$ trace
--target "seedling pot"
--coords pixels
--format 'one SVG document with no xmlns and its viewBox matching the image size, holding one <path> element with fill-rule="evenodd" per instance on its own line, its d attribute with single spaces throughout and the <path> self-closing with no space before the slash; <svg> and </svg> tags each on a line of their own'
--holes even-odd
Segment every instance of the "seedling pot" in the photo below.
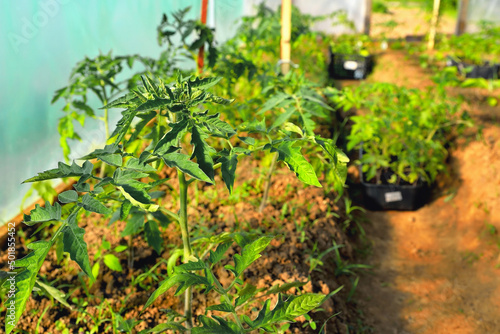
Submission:
<svg viewBox="0 0 500 334">
<path fill-rule="evenodd" d="M 467 78 L 474 78 L 495 79 L 499 79 L 500 69 L 500 64 L 490 64 L 489 62 L 485 62 L 483 65 L 479 65 L 469 64 L 461 61 L 457 61 L 449 56 L 446 65 L 449 66 L 453 66 L 457 67 L 458 71 Z"/>
<path fill-rule="evenodd" d="M 333 53 L 330 49 L 330 62 L 328 68 L 329 76 L 333 79 L 353 79 L 358 80 L 365 79 L 367 75 L 371 73 L 374 64 L 374 60 L 372 55 L 366 56 L 362 56 L 358 54 L 345 54 Z"/>
<path fill-rule="evenodd" d="M 386 210 L 413 211 L 418 209 L 427 203 L 430 196 L 430 188 L 427 183 L 422 183 L 415 185 L 374 184 L 365 182 L 362 180 L 362 185 L 363 201 L 364 205 L 367 209 L 375 211 Z"/>
</svg>

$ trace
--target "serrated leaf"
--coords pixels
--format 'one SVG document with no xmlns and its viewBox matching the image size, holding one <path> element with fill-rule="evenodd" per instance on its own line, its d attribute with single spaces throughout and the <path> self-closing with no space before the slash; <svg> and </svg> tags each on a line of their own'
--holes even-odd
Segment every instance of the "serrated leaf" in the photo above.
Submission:
<svg viewBox="0 0 500 334">
<path fill-rule="evenodd" d="M 260 254 L 269 244 L 273 238 L 271 237 L 264 236 L 246 245 L 242 250 L 241 254 L 234 254 L 235 270 L 235 276 L 238 277 L 242 274 L 245 269 L 247 268 L 256 260 L 261 256 Z"/>
<path fill-rule="evenodd" d="M 205 140 L 207 136 L 195 125 L 193 125 L 192 129 L 191 144 L 194 146 L 192 158 L 196 156 L 198 166 L 206 175 L 209 179 L 213 181 L 214 177 L 213 160 L 211 154 L 215 154 L 215 150 L 206 143 Z"/>
<path fill-rule="evenodd" d="M 63 203 L 67 203 L 76 202 L 78 199 L 78 194 L 76 191 L 72 190 L 68 190 L 63 192 L 58 195 L 58 200 Z"/>
<path fill-rule="evenodd" d="M 40 207 L 40 205 L 36 203 L 35 209 L 31 210 L 30 215 L 24 215 L 24 223 L 31 226 L 37 223 L 43 222 L 54 221 L 59 221 L 61 218 L 61 207 L 59 203 L 55 203 L 53 207 L 50 202 L 46 201 L 45 203 L 45 207 Z"/>
<path fill-rule="evenodd" d="M 93 117 L 95 116 L 95 114 L 92 108 L 82 101 L 76 100 L 75 99 L 72 103 L 73 107 L 80 110 L 85 112 L 88 116 Z"/>
<path fill-rule="evenodd" d="M 113 166 L 120 167 L 122 166 L 122 156 L 119 154 L 106 154 L 108 155 L 103 155 L 99 156 L 99 160 L 101 160 L 106 163 Z"/>
<path fill-rule="evenodd" d="M 210 183 L 214 183 L 200 168 L 198 164 L 190 160 L 188 156 L 180 153 L 170 153 L 161 156 L 162 159 L 167 166 L 171 168 L 175 168 L 174 167 L 196 179 Z"/>
<path fill-rule="evenodd" d="M 139 100 L 134 93 L 131 92 L 109 103 L 101 108 L 100 109 L 121 108 L 127 108 L 131 106 L 135 105 L 135 103 L 139 102 Z"/>
<path fill-rule="evenodd" d="M 169 330 L 184 332 L 188 330 L 180 324 L 178 323 L 173 322 L 169 322 L 167 323 L 163 323 L 156 326 L 152 329 L 146 332 L 149 333 L 161 333 Z"/>
<path fill-rule="evenodd" d="M 127 169 L 131 169 L 136 171 L 149 172 L 156 172 L 156 169 L 149 165 L 150 164 L 141 163 L 138 158 L 132 157 L 134 158 L 131 158 L 126 162 L 124 167 Z"/>
<path fill-rule="evenodd" d="M 288 120 L 296 110 L 296 108 L 294 107 L 289 107 L 282 113 L 280 113 L 276 119 L 270 127 L 270 129 L 273 129 L 280 126 Z"/>
<path fill-rule="evenodd" d="M 222 178 L 226 186 L 231 194 L 233 189 L 235 178 L 238 160 L 238 156 L 231 151 L 230 155 L 228 157 L 224 156 L 218 160 L 221 164 L 221 168 Z"/>
<path fill-rule="evenodd" d="M 256 142 L 255 138 L 249 137 L 241 137 L 239 136 L 238 138 L 248 145 L 254 146 Z"/>
<path fill-rule="evenodd" d="M 28 244 L 27 248 L 34 251 L 23 258 L 15 261 L 16 267 L 25 269 L 16 275 L 14 281 L 15 283 L 16 291 L 14 295 L 5 301 L 4 306 L 14 305 L 14 315 L 15 319 L 11 319 L 5 322 L 5 329 L 7 334 L 11 333 L 15 328 L 25 308 L 35 284 L 37 275 L 53 243 L 54 242 L 40 241 Z M 4 287 L 7 288 L 6 283 L 10 289 L 10 280 L 8 280 L 4 283 Z"/>
<path fill-rule="evenodd" d="M 87 249 L 87 245 L 83 238 L 85 231 L 84 229 L 79 227 L 76 220 L 79 210 L 75 210 L 68 218 L 65 226 L 62 230 L 63 237 L 64 251 L 69 253 L 71 259 L 77 263 L 80 267 L 91 279 L 93 281 L 95 280 L 92 273 L 90 262 Z"/>
<path fill-rule="evenodd" d="M 243 304 L 254 296 L 257 290 L 256 286 L 255 286 L 251 284 L 246 284 L 245 287 L 238 292 L 238 297 L 236 298 L 235 305 L 237 307 Z"/>
<path fill-rule="evenodd" d="M 207 96 L 205 100 L 208 102 L 211 102 L 222 105 L 228 105 L 234 102 L 234 99 L 227 99 L 211 94 L 207 94 Z"/>
<path fill-rule="evenodd" d="M 214 319 L 210 318 L 206 316 L 200 315 L 198 319 L 203 326 L 201 327 L 197 327 L 192 329 L 192 334 L 241 334 L 241 332 L 236 324 L 223 318 L 217 316 L 213 316 Z"/>
<path fill-rule="evenodd" d="M 237 132 L 227 123 L 223 121 L 219 118 L 221 114 L 217 113 L 209 116 L 205 119 L 204 124 L 209 132 L 210 132 L 212 136 L 220 137 L 229 139 Z"/>
<path fill-rule="evenodd" d="M 115 141 L 115 145 L 121 142 L 126 134 L 127 134 L 129 128 L 138 112 L 139 111 L 128 109 L 122 112 L 123 117 L 118 121 L 118 122 L 115 129 L 111 135 L 110 138 L 112 138 L 116 137 Z"/>
<path fill-rule="evenodd" d="M 272 287 L 265 293 L 266 295 L 279 293 L 288 291 L 289 290 L 293 288 L 301 287 L 307 284 L 307 282 L 294 281 L 294 282 L 285 283 L 281 285 L 275 285 Z"/>
<path fill-rule="evenodd" d="M 114 254 L 105 254 L 103 260 L 104 264 L 110 269 L 114 271 L 121 272 L 123 271 L 120 261 Z"/>
<path fill-rule="evenodd" d="M 212 305 L 207 307 L 206 310 L 209 310 L 223 312 L 234 312 L 234 307 L 230 304 L 225 302 L 225 303 L 218 304 Z"/>
<path fill-rule="evenodd" d="M 209 283 L 206 278 L 192 273 L 186 272 L 181 272 L 183 273 L 178 273 L 171 276 L 161 283 L 159 288 L 152 294 L 144 306 L 143 311 L 148 307 L 161 295 L 167 291 L 175 285 L 179 285 L 175 295 L 178 295 L 185 291 L 188 287 L 196 285 L 208 285 Z"/>
<path fill-rule="evenodd" d="M 152 110 L 163 110 L 168 109 L 170 110 L 169 106 L 172 104 L 172 100 L 168 99 L 164 99 L 159 98 L 152 100 L 148 100 L 148 101 L 138 106 L 135 110 L 136 111 L 140 112 L 144 112 Z"/>
<path fill-rule="evenodd" d="M 79 160 L 87 160 L 99 158 L 102 156 L 108 156 L 116 153 L 120 153 L 121 151 L 120 147 L 118 145 L 114 144 L 109 144 L 111 145 L 105 145 L 105 147 L 101 149 L 96 149 L 92 152 L 78 159 Z"/>
<path fill-rule="evenodd" d="M 278 147 L 274 147 L 270 150 L 273 152 L 278 152 L 278 161 L 283 161 L 286 163 L 290 170 L 294 172 L 297 176 L 299 180 L 307 184 L 312 185 L 319 187 L 322 187 L 317 178 L 316 173 L 314 169 L 311 164 L 307 161 L 301 153 L 299 147 L 293 147 L 293 142 L 286 141 L 281 143 Z"/>
<path fill-rule="evenodd" d="M 144 226 L 145 238 L 148 243 L 156 252 L 159 256 L 161 253 L 163 241 L 163 240 L 157 224 L 154 220 L 149 220 Z"/>
<path fill-rule="evenodd" d="M 257 113 L 257 115 L 260 115 L 267 111 L 272 109 L 279 105 L 291 96 L 285 93 L 279 92 L 266 101 L 262 107 Z"/>
<path fill-rule="evenodd" d="M 181 139 L 187 133 L 189 121 L 185 119 L 177 123 L 170 124 L 171 130 L 164 135 L 160 140 L 155 147 L 153 151 L 154 154 L 161 155 L 167 153 L 172 147 L 176 147 Z"/>
<path fill-rule="evenodd" d="M 89 194 L 85 194 L 82 198 L 82 202 L 77 204 L 82 207 L 86 210 L 88 211 L 106 215 L 112 213 L 112 211 L 105 206 L 98 200 L 94 198 L 90 195 Z"/>
<path fill-rule="evenodd" d="M 287 131 L 294 132 L 302 136 L 304 134 L 301 128 L 294 124 L 290 122 L 285 122 L 283 126 L 283 129 Z"/>
<path fill-rule="evenodd" d="M 249 122 L 245 122 L 239 126 L 240 131 L 245 131 L 249 133 L 261 132 L 262 133 L 267 133 L 267 129 L 265 121 L 265 117 L 259 121 L 258 120 L 254 120 Z"/>
<path fill-rule="evenodd" d="M 231 247 L 232 243 L 233 242 L 227 242 L 218 245 L 215 251 L 210 250 L 209 258 L 208 259 L 212 265 L 216 264 L 217 263 L 222 259 L 226 251 Z"/>
<path fill-rule="evenodd" d="M 217 84 L 222 78 L 220 77 L 209 77 L 201 79 L 198 77 L 193 78 L 195 79 L 190 79 L 188 82 L 191 88 L 196 88 L 201 90 L 205 90 Z"/>
<path fill-rule="evenodd" d="M 203 261 L 200 260 L 196 261 L 190 261 L 179 266 L 175 267 L 175 272 L 179 273 L 184 272 L 192 271 L 203 270 L 207 268 L 206 264 Z"/>
<path fill-rule="evenodd" d="M 130 212 L 131 208 L 133 207 L 132 203 L 128 200 L 124 200 L 126 201 L 123 201 L 120 209 L 120 220 L 125 221 Z"/>
<path fill-rule="evenodd" d="M 286 321 L 292 321 L 296 318 L 307 313 L 315 308 L 319 307 L 324 300 L 324 295 L 316 294 L 305 294 L 298 296 L 290 296 L 285 302 L 279 295 L 278 302 L 273 310 L 270 310 L 270 300 L 266 300 L 263 307 L 254 321 L 250 321 L 249 325 L 254 329 L 268 327 L 274 324 Z"/>
<path fill-rule="evenodd" d="M 144 214 L 140 213 L 139 213 L 132 215 L 128 221 L 127 222 L 125 229 L 122 231 L 121 236 L 123 237 L 137 234 L 144 225 Z"/>
<path fill-rule="evenodd" d="M 48 293 L 52 297 L 63 305 L 70 309 L 72 309 L 70 305 L 67 302 L 65 298 L 65 294 L 61 291 L 53 287 L 42 282 L 37 280 L 36 283 L 39 286 Z"/>
<path fill-rule="evenodd" d="M 155 204 L 150 204 L 150 198 L 149 194 L 142 189 L 135 188 L 129 185 L 124 185 L 120 186 L 117 186 L 117 188 L 123 195 L 127 200 L 131 202 L 133 206 L 139 207 L 144 210 L 148 212 L 156 212 L 159 208 L 159 206 Z"/>
<path fill-rule="evenodd" d="M 85 161 L 82 167 L 79 166 L 74 163 L 70 166 L 63 163 L 59 161 L 58 168 L 45 171 L 40 173 L 36 176 L 26 180 L 22 183 L 34 182 L 52 179 L 70 177 L 76 176 L 89 175 L 92 173 L 93 165 L 89 161 Z"/>
</svg>

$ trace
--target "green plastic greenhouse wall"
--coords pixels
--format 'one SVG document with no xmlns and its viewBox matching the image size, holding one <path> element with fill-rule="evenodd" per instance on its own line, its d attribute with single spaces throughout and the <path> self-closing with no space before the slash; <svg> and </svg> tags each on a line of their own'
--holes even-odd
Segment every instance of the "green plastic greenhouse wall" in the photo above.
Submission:
<svg viewBox="0 0 500 334">
<path fill-rule="evenodd" d="M 0 158 L 0 226 L 19 212 L 19 204 L 31 185 L 21 185 L 22 181 L 41 171 L 56 167 L 57 161 L 63 161 L 57 129 L 58 118 L 62 116 L 62 102 L 50 105 L 54 91 L 66 85 L 71 70 L 76 62 L 87 56 L 92 57 L 112 50 L 114 55 L 139 53 L 149 56 L 156 56 L 162 51 L 156 43 L 156 27 L 163 13 L 170 13 L 191 5 L 190 18 L 199 16 L 201 0 L 149 0 L 145 1 L 131 0 L 18 0 L 20 1 L 0 1 Z M 217 38 L 220 42 L 233 34 L 237 18 L 241 16 L 244 0 L 217 0 L 209 15 L 209 21 L 217 27 Z M 80 130 L 84 141 L 73 143 L 73 158 L 84 155 L 92 145 L 103 144 L 103 130 L 91 133 Z"/>
</svg>

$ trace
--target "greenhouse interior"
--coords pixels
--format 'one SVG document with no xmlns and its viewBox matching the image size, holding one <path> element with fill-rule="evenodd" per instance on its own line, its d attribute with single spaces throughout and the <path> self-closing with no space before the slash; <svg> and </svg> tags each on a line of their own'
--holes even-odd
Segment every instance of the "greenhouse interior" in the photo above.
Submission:
<svg viewBox="0 0 500 334">
<path fill-rule="evenodd" d="M 2 185 L 0 189 L 0 333 L 134 333 L 240 334 L 245 333 L 318 333 L 473 334 L 500 333 L 500 0 L 147 0 L 26 0 L 0 2 L 0 73 L 0 144 Z"/>
</svg>

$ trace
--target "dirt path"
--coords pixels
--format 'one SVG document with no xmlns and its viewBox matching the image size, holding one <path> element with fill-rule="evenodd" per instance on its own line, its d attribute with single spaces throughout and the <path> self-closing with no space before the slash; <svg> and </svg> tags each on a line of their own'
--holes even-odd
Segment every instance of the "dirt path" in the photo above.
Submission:
<svg viewBox="0 0 500 334">
<path fill-rule="evenodd" d="M 500 129 L 496 115 L 500 115 L 500 107 L 488 108 L 478 104 L 481 99 L 468 106 L 473 117 L 484 125 L 484 140 L 478 142 L 473 136 L 461 141 L 451 154 L 451 168 L 450 175 L 435 193 L 433 201 L 416 212 L 369 212 L 366 232 L 372 243 L 372 254 L 367 258 L 374 268 L 372 274 L 366 274 L 361 278 L 358 293 L 358 305 L 373 333 L 426 333 L 430 334 L 449 333 L 500 333 Z M 417 64 L 405 59 L 404 53 L 390 53 L 379 57 L 379 66 L 370 80 L 392 82 L 420 88 L 432 84 L 428 76 Z"/>
</svg>

